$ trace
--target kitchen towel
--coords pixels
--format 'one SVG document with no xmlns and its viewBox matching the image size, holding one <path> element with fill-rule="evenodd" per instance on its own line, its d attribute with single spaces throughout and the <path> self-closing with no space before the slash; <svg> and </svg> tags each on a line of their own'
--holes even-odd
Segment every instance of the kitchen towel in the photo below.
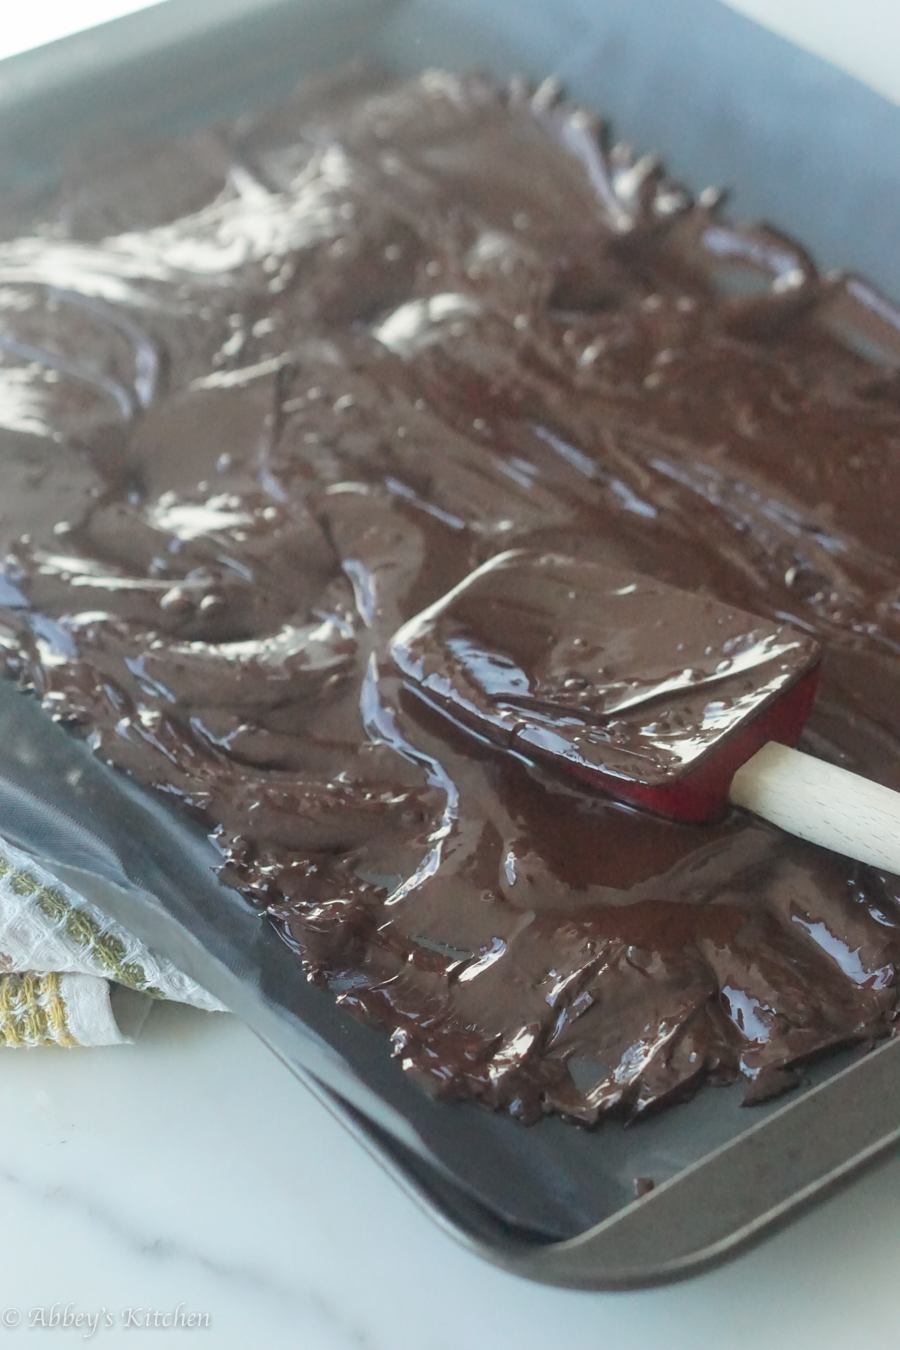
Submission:
<svg viewBox="0 0 900 1350">
<path fill-rule="evenodd" d="M 153 953 L 89 901 L 54 879 L 32 858 L 0 839 L 0 1046 L 12 1047 L 109 1045 L 133 1042 L 156 999 L 169 999 L 211 1011 L 223 1011 L 223 1006 L 167 961 Z"/>
</svg>

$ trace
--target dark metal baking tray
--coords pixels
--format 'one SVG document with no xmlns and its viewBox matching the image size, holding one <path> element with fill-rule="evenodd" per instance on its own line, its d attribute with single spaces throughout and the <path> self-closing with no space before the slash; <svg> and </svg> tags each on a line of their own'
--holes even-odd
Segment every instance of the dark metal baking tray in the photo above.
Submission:
<svg viewBox="0 0 900 1350">
<path fill-rule="evenodd" d="M 337 1010 L 328 995 L 304 982 L 291 951 L 211 870 L 214 856 L 203 832 L 105 766 L 9 686 L 0 685 L 0 820 L 3 834 L 92 898 L 227 1002 L 449 1230 L 497 1264 L 542 1281 L 599 1288 L 647 1285 L 682 1276 L 722 1258 L 812 1201 L 900 1140 L 900 1042 L 834 1056 L 810 1070 L 806 1085 L 788 1099 L 745 1110 L 739 1088 L 708 1089 L 686 1104 L 630 1129 L 611 1122 L 590 1133 L 551 1119 L 529 1128 L 474 1106 L 435 1103 L 401 1073 L 381 1036 Z M 737 182 L 741 215 L 762 215 L 799 234 L 826 264 L 855 267 L 896 292 L 896 233 L 900 202 L 900 160 L 883 149 L 900 143 L 900 110 L 842 74 L 709 0 L 662 6 L 654 0 L 440 0 L 169 0 L 153 9 L 0 64 L 0 178 L 6 189 L 50 179 L 71 150 L 115 127 L 141 137 L 197 125 L 273 100 L 304 74 L 362 54 L 407 71 L 433 65 L 561 75 L 573 95 L 611 115 L 643 146 L 658 148 L 687 183 Z M 637 1201 L 632 1183 L 637 1176 L 653 1177 L 657 1188 Z"/>
</svg>

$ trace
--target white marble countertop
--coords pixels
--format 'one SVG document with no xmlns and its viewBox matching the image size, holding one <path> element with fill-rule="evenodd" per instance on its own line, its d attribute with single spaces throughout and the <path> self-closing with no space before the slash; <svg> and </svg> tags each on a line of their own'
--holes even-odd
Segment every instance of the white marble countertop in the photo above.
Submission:
<svg viewBox="0 0 900 1350">
<path fill-rule="evenodd" d="M 900 1347 L 900 1158 L 882 1164 L 798 1222 L 717 1271 L 668 1289 L 626 1294 L 581 1294 L 534 1287 L 482 1264 L 437 1229 L 255 1039 L 233 1019 L 161 1006 L 135 1047 L 96 1051 L 0 1051 L 0 1348 L 46 1343 L 34 1334 L 56 1330 L 52 1345 L 155 1346 L 265 1347 L 269 1350 L 527 1350 L 561 1342 L 585 1350 L 694 1350 L 711 1345 L 723 1350 L 845 1350 L 846 1345 Z M 739 7 L 853 70 L 892 97 L 900 97 L 895 53 L 900 13 L 893 0 L 731 0 Z M 0 55 L 147 3 L 143 0 L 34 0 L 5 14 Z M 863 42 L 874 31 L 884 40 Z"/>
<path fill-rule="evenodd" d="M 31 1338 L 57 1315 L 100 1316 L 97 1329 L 58 1326 L 52 1346 L 74 1345 L 86 1336 L 99 1346 L 207 1345 L 217 1350 L 359 1350 L 534 1350 L 557 1342 L 587 1350 L 698 1350 L 711 1345 L 723 1350 L 821 1350 L 900 1345 L 900 1158 L 878 1166 L 808 1216 L 717 1271 L 661 1290 L 621 1294 L 585 1294 L 536 1287 L 485 1265 L 438 1230 L 256 1039 L 231 1017 L 162 1005 L 134 1047 L 86 1051 L 0 1051 L 0 1348 L 46 1344 Z M 181 1316 L 180 1327 L 140 1325 L 167 1317 Z M 12 1308 L 22 1324 L 3 1330 Z"/>
</svg>

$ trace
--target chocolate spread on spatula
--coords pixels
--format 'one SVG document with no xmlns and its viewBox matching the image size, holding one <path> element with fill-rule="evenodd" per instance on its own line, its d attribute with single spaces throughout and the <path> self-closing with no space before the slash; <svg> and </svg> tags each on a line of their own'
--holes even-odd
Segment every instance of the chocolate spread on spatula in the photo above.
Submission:
<svg viewBox="0 0 900 1350">
<path fill-rule="evenodd" d="M 229 878 L 270 915 L 303 964 L 345 1007 L 382 1025 L 403 1065 L 436 1092 L 479 1099 L 528 1119 L 549 1111 L 592 1122 L 614 1107 L 631 1114 L 743 1073 L 758 1097 L 785 1085 L 789 1067 L 826 1048 L 887 1032 L 897 1008 L 900 883 L 736 813 L 713 826 L 677 825 L 625 807 L 488 744 L 404 690 L 389 653 L 395 631 L 492 557 L 512 548 L 555 552 L 660 579 L 814 635 L 826 648 L 820 697 L 804 742 L 812 751 L 900 789 L 900 385 L 874 349 L 900 349 L 896 315 L 860 282 L 820 278 L 803 249 L 773 231 L 734 228 L 705 197 L 695 203 L 651 162 L 606 147 L 592 119 L 546 96 L 435 72 L 401 85 L 358 75 L 311 85 L 266 117 L 78 170 L 28 235 L 10 225 L 0 246 L 0 425 L 3 663 L 57 718 L 82 730 L 99 755 L 193 811 L 213 829 Z"/>
<path fill-rule="evenodd" d="M 486 740 L 557 770 L 560 775 L 673 820 L 714 821 L 730 808 L 729 792 L 735 771 L 771 740 L 798 739 L 814 697 L 822 649 L 808 635 L 718 602 L 707 594 L 692 594 L 627 569 L 552 553 L 515 549 L 496 555 L 396 633 L 390 646 L 394 661 L 414 691 Z"/>
</svg>

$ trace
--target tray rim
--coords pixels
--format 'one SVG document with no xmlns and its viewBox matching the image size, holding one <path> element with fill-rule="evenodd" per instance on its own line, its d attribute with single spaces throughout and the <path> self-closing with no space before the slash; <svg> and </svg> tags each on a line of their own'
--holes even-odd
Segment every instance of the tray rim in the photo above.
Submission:
<svg viewBox="0 0 900 1350">
<path fill-rule="evenodd" d="M 686 1277 L 731 1255 L 879 1158 L 900 1141 L 900 1121 L 888 1130 L 880 1129 L 850 1157 L 830 1159 L 825 1168 L 792 1189 L 777 1202 L 706 1245 L 665 1264 L 596 1269 L 593 1261 L 605 1237 L 621 1229 L 626 1218 L 640 1213 L 652 1228 L 654 1214 L 660 1214 L 684 1186 L 702 1178 L 705 1169 L 752 1138 L 765 1142 L 778 1122 L 790 1122 L 809 1101 L 828 1102 L 827 1093 L 866 1102 L 866 1093 L 883 1093 L 882 1077 L 900 1093 L 900 1043 L 895 1037 L 798 1098 L 790 1099 L 778 1111 L 678 1173 L 648 1195 L 625 1206 L 573 1239 L 536 1245 L 510 1241 L 506 1248 L 482 1239 L 448 1214 L 445 1203 L 423 1177 L 416 1175 L 400 1144 L 366 1121 L 358 1109 L 271 1043 L 270 1032 L 253 1028 L 269 1046 L 445 1230 L 486 1259 L 527 1278 L 570 1287 L 606 1289 L 642 1287 Z M 40 106 L 62 82 L 74 87 L 88 83 L 113 67 L 126 51 L 131 57 L 142 40 L 159 53 L 204 31 L 212 20 L 221 31 L 247 20 L 251 12 L 283 16 L 291 0 L 268 0 L 255 6 L 252 0 L 195 0 L 191 7 L 165 2 L 0 63 L 0 83 L 0 115 Z M 402 10 L 404 0 L 379 0 L 372 13 Z M 317 0 L 306 6 L 322 16 L 329 8 L 329 0 Z M 360 4 L 342 0 L 341 13 L 360 14 Z"/>
</svg>

